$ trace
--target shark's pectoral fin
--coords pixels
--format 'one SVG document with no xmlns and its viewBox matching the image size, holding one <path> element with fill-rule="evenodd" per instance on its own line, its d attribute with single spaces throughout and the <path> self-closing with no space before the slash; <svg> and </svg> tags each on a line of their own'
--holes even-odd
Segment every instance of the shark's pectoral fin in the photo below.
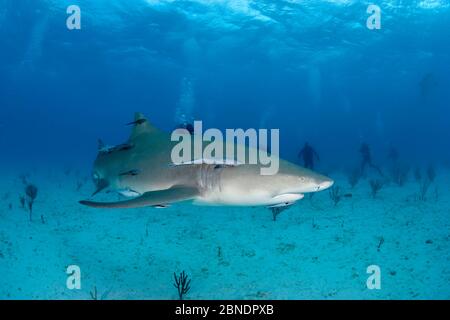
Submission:
<svg viewBox="0 0 450 320">
<path fill-rule="evenodd" d="M 190 187 L 180 186 L 175 186 L 165 190 L 153 191 L 147 192 L 138 197 L 128 200 L 116 202 L 98 202 L 86 200 L 80 201 L 81 204 L 92 207 L 97 208 L 133 208 L 151 206 L 159 206 L 181 201 L 188 200 L 192 199 L 199 195 L 198 189 Z"/>
</svg>

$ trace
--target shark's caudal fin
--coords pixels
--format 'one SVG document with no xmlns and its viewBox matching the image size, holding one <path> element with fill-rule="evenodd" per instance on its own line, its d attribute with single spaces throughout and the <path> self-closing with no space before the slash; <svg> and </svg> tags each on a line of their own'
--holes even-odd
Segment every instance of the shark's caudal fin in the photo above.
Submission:
<svg viewBox="0 0 450 320">
<path fill-rule="evenodd" d="M 92 207 L 99 208 L 136 208 L 140 207 L 153 206 L 166 205 L 170 203 L 178 202 L 192 199 L 199 195 L 199 191 L 195 188 L 180 186 L 176 186 L 165 190 L 153 191 L 147 192 L 138 197 L 128 200 L 116 202 L 97 202 L 86 200 L 80 201 L 81 204 Z"/>
<path fill-rule="evenodd" d="M 134 121 L 130 123 L 129 124 L 129 125 L 133 125 L 133 128 L 130 136 L 129 141 L 135 140 L 135 139 L 143 134 L 151 134 L 151 133 L 159 131 L 156 127 L 154 127 L 142 113 L 138 112 L 135 113 Z"/>
</svg>

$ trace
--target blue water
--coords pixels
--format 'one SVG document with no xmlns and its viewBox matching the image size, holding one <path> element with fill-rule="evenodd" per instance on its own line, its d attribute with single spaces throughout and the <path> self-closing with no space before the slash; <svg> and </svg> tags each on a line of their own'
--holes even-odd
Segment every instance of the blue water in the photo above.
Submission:
<svg viewBox="0 0 450 320">
<path fill-rule="evenodd" d="M 219 298 L 336 298 L 369 299 L 450 298 L 449 238 L 450 120 L 450 0 L 377 1 L 325 0 L 254 1 L 84 0 L 0 0 L 0 170 L 1 178 L 0 271 L 16 270 L 0 280 L 0 298 L 89 298 L 94 285 L 111 293 L 103 298 L 178 298 L 171 283 L 172 273 L 186 269 L 193 278 L 190 299 Z M 206 128 L 280 128 L 280 156 L 302 166 L 297 154 L 307 140 L 321 156 L 315 170 L 331 176 L 344 192 L 353 194 L 334 206 L 327 191 L 305 200 L 282 213 L 275 223 L 266 208 L 207 208 L 183 204 L 159 211 L 143 209 L 108 212 L 79 207 L 77 201 L 93 193 L 90 175 L 99 137 L 109 144 L 123 143 L 129 135 L 128 124 L 136 111 L 144 113 L 156 127 L 169 131 L 183 121 L 202 120 Z M 378 199 L 371 198 L 369 181 L 378 175 L 370 170 L 353 190 L 346 177 L 362 161 L 358 149 L 363 142 L 370 145 L 373 160 L 386 174 L 386 181 Z M 41 189 L 35 204 L 36 219 L 30 223 L 18 199 L 23 192 L 22 173 Z M 81 291 L 66 289 L 64 269 L 68 264 L 78 264 L 89 272 Z M 366 289 L 366 266 L 379 263 L 385 280 L 381 290 Z M 420 184 L 416 171 L 424 177 L 430 167 L 437 173 L 426 201 L 416 200 Z M 74 4 L 81 8 L 81 31 L 66 28 L 67 6 Z M 372 2 L 381 8 L 381 30 L 367 29 L 367 8 Z M 404 185 L 395 184 L 392 167 L 396 165 L 389 156 L 389 149 L 398 151 L 398 161 L 408 174 Z M 276 281 L 257 281 L 274 273 Z M 156 284 L 150 288 L 141 283 L 152 280 Z"/>
</svg>

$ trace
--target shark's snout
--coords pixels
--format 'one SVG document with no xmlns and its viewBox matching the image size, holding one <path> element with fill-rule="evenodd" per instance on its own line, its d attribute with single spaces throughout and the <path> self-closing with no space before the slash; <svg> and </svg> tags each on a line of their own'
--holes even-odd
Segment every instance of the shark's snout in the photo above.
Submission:
<svg viewBox="0 0 450 320">
<path fill-rule="evenodd" d="M 331 187 L 334 183 L 333 179 L 327 178 L 325 180 L 319 183 L 318 188 L 319 191 L 327 189 Z"/>
</svg>

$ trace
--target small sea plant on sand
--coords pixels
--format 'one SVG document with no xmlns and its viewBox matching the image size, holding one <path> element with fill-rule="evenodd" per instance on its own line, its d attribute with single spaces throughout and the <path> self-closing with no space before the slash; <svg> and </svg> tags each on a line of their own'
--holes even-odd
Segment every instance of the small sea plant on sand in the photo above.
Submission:
<svg viewBox="0 0 450 320">
<path fill-rule="evenodd" d="M 357 185 L 361 177 L 361 171 L 359 168 L 355 168 L 349 173 L 348 177 L 348 181 L 352 189 Z"/>
<path fill-rule="evenodd" d="M 373 179 L 369 181 L 369 185 L 370 183 L 372 197 L 375 198 L 378 193 L 382 188 L 383 187 L 383 183 L 381 180 L 377 179 Z"/>
<path fill-rule="evenodd" d="M 277 220 L 277 216 L 282 212 L 289 208 L 291 206 L 281 206 L 279 207 L 271 207 L 270 209 L 272 213 L 273 221 L 275 221 Z"/>
<path fill-rule="evenodd" d="M 29 214 L 30 221 L 32 221 L 32 219 L 33 205 L 36 198 L 37 197 L 38 189 L 37 187 L 31 184 L 28 184 L 25 189 L 26 196 L 25 198 Z"/>
<path fill-rule="evenodd" d="M 92 291 L 90 291 L 90 296 L 92 300 L 98 300 L 98 295 L 97 288 L 95 285 Z"/>
<path fill-rule="evenodd" d="M 190 289 L 190 283 L 191 281 L 188 276 L 185 272 L 186 271 L 182 271 L 179 275 L 178 277 L 174 271 L 174 287 L 177 288 L 178 292 L 179 300 L 183 300 L 183 297 L 187 294 Z"/>
<path fill-rule="evenodd" d="M 25 204 L 26 200 L 25 202 L 25 197 L 24 195 L 20 195 L 19 197 L 20 207 L 21 209 L 25 209 Z"/>
<path fill-rule="evenodd" d="M 427 169 L 426 173 L 426 177 L 422 178 L 419 182 L 420 183 L 419 187 L 418 200 L 422 201 L 426 201 L 428 191 L 431 185 L 434 181 L 436 176 L 436 173 L 434 168 L 431 164 Z M 437 195 L 438 193 L 437 186 L 435 189 L 435 194 Z M 438 196 L 436 196 L 437 200 Z"/>
<path fill-rule="evenodd" d="M 436 172 L 434 168 L 434 166 L 430 165 L 427 170 L 427 178 L 431 181 L 429 182 L 434 182 L 436 176 Z"/>
<path fill-rule="evenodd" d="M 339 186 L 333 186 L 329 191 L 329 195 L 331 200 L 333 201 L 335 207 L 339 203 L 342 198 L 342 195 L 341 195 Z"/>
<path fill-rule="evenodd" d="M 426 201 L 426 196 L 428 192 L 430 185 L 431 185 L 431 181 L 428 179 L 423 179 L 423 180 L 420 184 L 420 186 L 418 198 L 421 201 Z"/>
<path fill-rule="evenodd" d="M 111 291 L 111 289 L 104 291 L 104 293 L 100 295 L 99 294 L 97 287 L 98 286 L 94 286 L 92 291 L 89 292 L 91 300 L 107 300 L 107 298 Z"/>
<path fill-rule="evenodd" d="M 377 251 L 380 252 L 381 248 L 381 247 L 383 244 L 385 240 L 384 241 L 384 237 L 380 236 L 382 237 L 379 237 L 379 241 L 377 247 Z"/>
<path fill-rule="evenodd" d="M 410 169 L 408 166 L 404 166 L 397 164 L 392 168 L 391 175 L 393 182 L 397 184 L 398 186 L 402 187 L 406 183 L 409 173 Z"/>
</svg>

